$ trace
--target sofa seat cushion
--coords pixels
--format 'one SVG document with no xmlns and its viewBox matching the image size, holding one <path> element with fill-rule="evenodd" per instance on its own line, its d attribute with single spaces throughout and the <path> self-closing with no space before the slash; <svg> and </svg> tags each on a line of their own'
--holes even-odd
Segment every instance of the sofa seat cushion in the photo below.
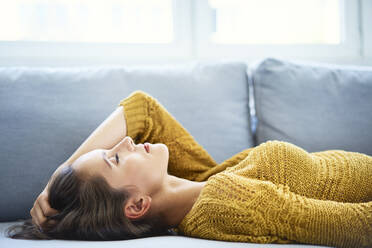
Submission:
<svg viewBox="0 0 372 248">
<path fill-rule="evenodd" d="M 0 247 L 11 247 L 34 248 L 81 248 L 85 247 L 94 248 L 149 248 L 147 247 L 156 248 L 188 248 L 192 247 L 205 248 L 224 248 L 228 247 L 235 248 L 275 248 L 273 247 L 280 248 L 300 247 L 307 248 L 321 248 L 325 246 L 321 246 L 296 244 L 259 244 L 253 243 L 233 242 L 221 241 L 202 239 L 176 235 L 168 236 L 151 237 L 128 240 L 116 241 L 81 241 L 59 240 L 17 240 L 8 238 L 4 236 L 4 230 L 15 222 L 4 222 L 0 224 Z"/>
</svg>

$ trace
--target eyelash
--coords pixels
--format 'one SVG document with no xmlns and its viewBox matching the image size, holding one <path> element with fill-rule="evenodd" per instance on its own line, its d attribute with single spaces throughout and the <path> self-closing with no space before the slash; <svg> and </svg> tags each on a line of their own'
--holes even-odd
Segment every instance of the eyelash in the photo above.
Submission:
<svg viewBox="0 0 372 248">
<path fill-rule="evenodd" d="M 119 163 L 119 158 L 117 153 L 115 154 L 116 162 Z"/>
</svg>

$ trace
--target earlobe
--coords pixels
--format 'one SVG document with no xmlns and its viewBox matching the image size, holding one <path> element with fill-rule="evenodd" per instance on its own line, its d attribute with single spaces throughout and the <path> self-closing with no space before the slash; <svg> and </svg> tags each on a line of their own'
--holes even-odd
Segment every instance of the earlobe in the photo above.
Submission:
<svg viewBox="0 0 372 248">
<path fill-rule="evenodd" d="M 148 212 L 150 208 L 151 204 L 151 200 L 152 200 L 150 196 L 142 196 L 135 198 L 136 197 L 131 197 L 128 201 L 124 207 L 124 213 L 127 218 L 133 220 L 138 220 L 145 216 Z"/>
</svg>

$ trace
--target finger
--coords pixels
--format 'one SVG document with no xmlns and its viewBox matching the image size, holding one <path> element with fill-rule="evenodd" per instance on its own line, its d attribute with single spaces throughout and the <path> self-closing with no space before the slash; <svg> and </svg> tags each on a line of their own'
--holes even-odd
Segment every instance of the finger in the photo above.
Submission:
<svg viewBox="0 0 372 248">
<path fill-rule="evenodd" d="M 38 225 L 39 225 L 37 222 L 35 214 L 35 208 L 34 206 L 30 211 L 30 216 L 31 214 L 33 224 Z M 33 205 L 35 206 L 35 204 Z"/>
<path fill-rule="evenodd" d="M 39 204 L 35 204 L 34 209 L 35 207 L 35 215 L 36 223 L 37 223 L 40 228 L 42 224 L 46 221 L 46 217 L 45 217 Z"/>
<path fill-rule="evenodd" d="M 40 228 L 41 225 L 40 224 L 35 213 L 35 210 L 34 207 L 31 215 L 32 217 L 32 223 L 36 226 Z"/>
</svg>

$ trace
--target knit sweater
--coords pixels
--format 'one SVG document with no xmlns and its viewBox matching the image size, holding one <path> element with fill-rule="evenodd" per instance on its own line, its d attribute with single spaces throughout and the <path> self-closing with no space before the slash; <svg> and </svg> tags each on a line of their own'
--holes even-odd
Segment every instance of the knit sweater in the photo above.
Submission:
<svg viewBox="0 0 372 248">
<path fill-rule="evenodd" d="M 244 150 L 221 163 L 217 164 L 209 154 L 177 120 L 153 97 L 142 91 L 135 91 L 118 103 L 123 106 L 127 125 L 127 134 L 136 142 L 165 143 L 169 151 L 168 174 L 194 181 L 207 181 L 194 205 L 175 230 L 182 235 L 207 239 L 261 243 L 304 243 L 343 247 L 372 247 L 372 157 L 361 153 L 338 150 L 332 150 L 310 153 L 295 145 L 287 142 L 274 140 Z"/>
</svg>

